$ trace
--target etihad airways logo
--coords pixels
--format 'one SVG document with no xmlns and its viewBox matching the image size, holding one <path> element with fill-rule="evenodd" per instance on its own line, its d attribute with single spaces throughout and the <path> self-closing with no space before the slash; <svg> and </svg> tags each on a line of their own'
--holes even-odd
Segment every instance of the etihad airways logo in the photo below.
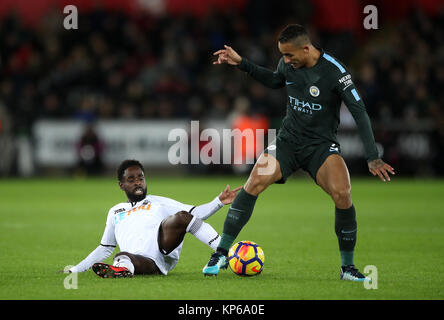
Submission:
<svg viewBox="0 0 444 320">
<path fill-rule="evenodd" d="M 289 103 L 292 108 L 296 111 L 312 115 L 314 111 L 319 111 L 322 109 L 322 105 L 301 100 L 297 98 L 290 96 L 289 97 Z"/>
</svg>

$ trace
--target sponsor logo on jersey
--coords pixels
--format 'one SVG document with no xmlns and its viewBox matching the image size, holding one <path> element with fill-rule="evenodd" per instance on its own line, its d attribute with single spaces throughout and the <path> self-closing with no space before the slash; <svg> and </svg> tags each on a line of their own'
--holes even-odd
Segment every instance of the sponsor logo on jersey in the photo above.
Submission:
<svg viewBox="0 0 444 320">
<path fill-rule="evenodd" d="M 348 74 L 347 75 L 339 79 L 339 83 L 343 85 L 343 90 L 346 90 L 349 86 L 353 85 L 352 78 L 351 80 L 351 76 L 352 75 Z"/>
<path fill-rule="evenodd" d="M 121 212 L 126 211 L 125 208 L 120 208 L 115 210 L 114 209 L 114 214 L 117 214 Z"/>
<path fill-rule="evenodd" d="M 311 86 L 309 89 L 310 95 L 314 97 L 318 97 L 320 93 L 320 92 L 319 88 L 315 86 Z"/>
<path fill-rule="evenodd" d="M 140 213 L 146 213 L 146 211 L 149 211 L 151 207 L 151 204 L 148 200 L 147 204 L 143 204 L 128 210 L 124 210 L 118 214 L 114 216 L 115 223 L 116 225 L 127 217 L 133 215 L 131 214 Z"/>
<path fill-rule="evenodd" d="M 289 96 L 289 102 L 291 107 L 296 111 L 312 115 L 313 113 L 314 112 L 322 110 L 322 105 L 305 101 L 299 99 L 291 96 Z"/>
</svg>

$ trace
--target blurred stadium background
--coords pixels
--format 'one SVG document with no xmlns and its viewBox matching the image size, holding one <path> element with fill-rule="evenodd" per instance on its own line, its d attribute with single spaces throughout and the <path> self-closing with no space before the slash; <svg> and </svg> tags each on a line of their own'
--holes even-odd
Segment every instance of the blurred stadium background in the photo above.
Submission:
<svg viewBox="0 0 444 320">
<path fill-rule="evenodd" d="M 125 158 L 137 158 L 156 172 L 194 173 L 231 173 L 231 166 L 170 165 L 167 159 L 167 152 L 172 143 L 167 138 L 170 129 L 181 127 L 189 128 L 191 120 L 200 120 L 200 127 L 225 128 L 241 127 L 278 128 L 285 113 L 285 91 L 266 89 L 233 67 L 212 65 L 212 53 L 227 44 L 257 63 L 274 70 L 280 57 L 276 43 L 277 34 L 288 22 L 307 25 L 314 41 L 348 65 L 367 106 L 377 141 L 385 159 L 403 176 L 442 176 L 444 172 L 444 81 L 443 2 L 438 0 L 373 1 L 343 0 L 338 1 L 318 0 L 287 1 L 245 0 L 139 0 L 129 1 L 107 0 L 2 0 L 0 4 L 0 37 L 1 57 L 0 102 L 0 177 L 19 176 L 24 177 L 58 175 L 105 175 L 113 173 L 118 163 Z M 368 175 L 361 144 L 354 122 L 346 108 L 342 108 L 339 138 L 344 156 L 353 175 Z M 366 30 L 363 26 L 363 9 L 369 3 L 378 8 L 378 30 Z M 66 30 L 63 26 L 63 7 L 74 4 L 78 10 L 78 29 Z"/>
</svg>

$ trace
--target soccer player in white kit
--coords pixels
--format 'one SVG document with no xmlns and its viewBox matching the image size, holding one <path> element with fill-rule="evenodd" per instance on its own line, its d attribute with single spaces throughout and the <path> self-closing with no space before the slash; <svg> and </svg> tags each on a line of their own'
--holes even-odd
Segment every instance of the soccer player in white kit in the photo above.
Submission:
<svg viewBox="0 0 444 320">
<path fill-rule="evenodd" d="M 201 241 L 215 250 L 220 242 L 220 236 L 211 226 L 204 221 L 225 205 L 231 203 L 240 187 L 230 191 L 228 186 L 211 202 L 198 206 L 187 205 L 168 198 L 146 194 L 147 190 L 143 165 L 136 160 L 124 160 L 118 168 L 119 187 L 127 194 L 128 202 L 120 203 L 112 207 L 108 213 L 105 230 L 99 246 L 93 251 L 81 262 L 68 271 L 73 272 L 82 272 L 92 268 L 95 273 L 103 278 L 127 277 L 136 274 L 161 274 L 165 275 L 176 266 L 182 248 L 184 237 L 187 232 L 192 234 Z M 100 262 L 111 256 L 117 244 L 121 251 L 114 258 L 113 266 Z"/>
</svg>

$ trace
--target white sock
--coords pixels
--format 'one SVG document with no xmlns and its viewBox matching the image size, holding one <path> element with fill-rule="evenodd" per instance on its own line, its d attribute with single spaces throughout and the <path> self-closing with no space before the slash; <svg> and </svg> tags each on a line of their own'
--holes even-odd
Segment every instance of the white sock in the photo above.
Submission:
<svg viewBox="0 0 444 320">
<path fill-rule="evenodd" d="M 194 235 L 198 239 L 202 242 L 209 246 L 214 250 L 216 250 L 219 243 L 221 239 L 220 235 L 215 230 L 212 226 L 207 223 L 196 217 L 193 218 L 187 227 L 186 231 Z"/>
<path fill-rule="evenodd" d="M 129 257 L 125 255 L 120 255 L 114 258 L 113 266 L 118 267 L 124 267 L 128 269 L 132 274 L 134 274 L 134 270 L 135 268 Z"/>
</svg>

